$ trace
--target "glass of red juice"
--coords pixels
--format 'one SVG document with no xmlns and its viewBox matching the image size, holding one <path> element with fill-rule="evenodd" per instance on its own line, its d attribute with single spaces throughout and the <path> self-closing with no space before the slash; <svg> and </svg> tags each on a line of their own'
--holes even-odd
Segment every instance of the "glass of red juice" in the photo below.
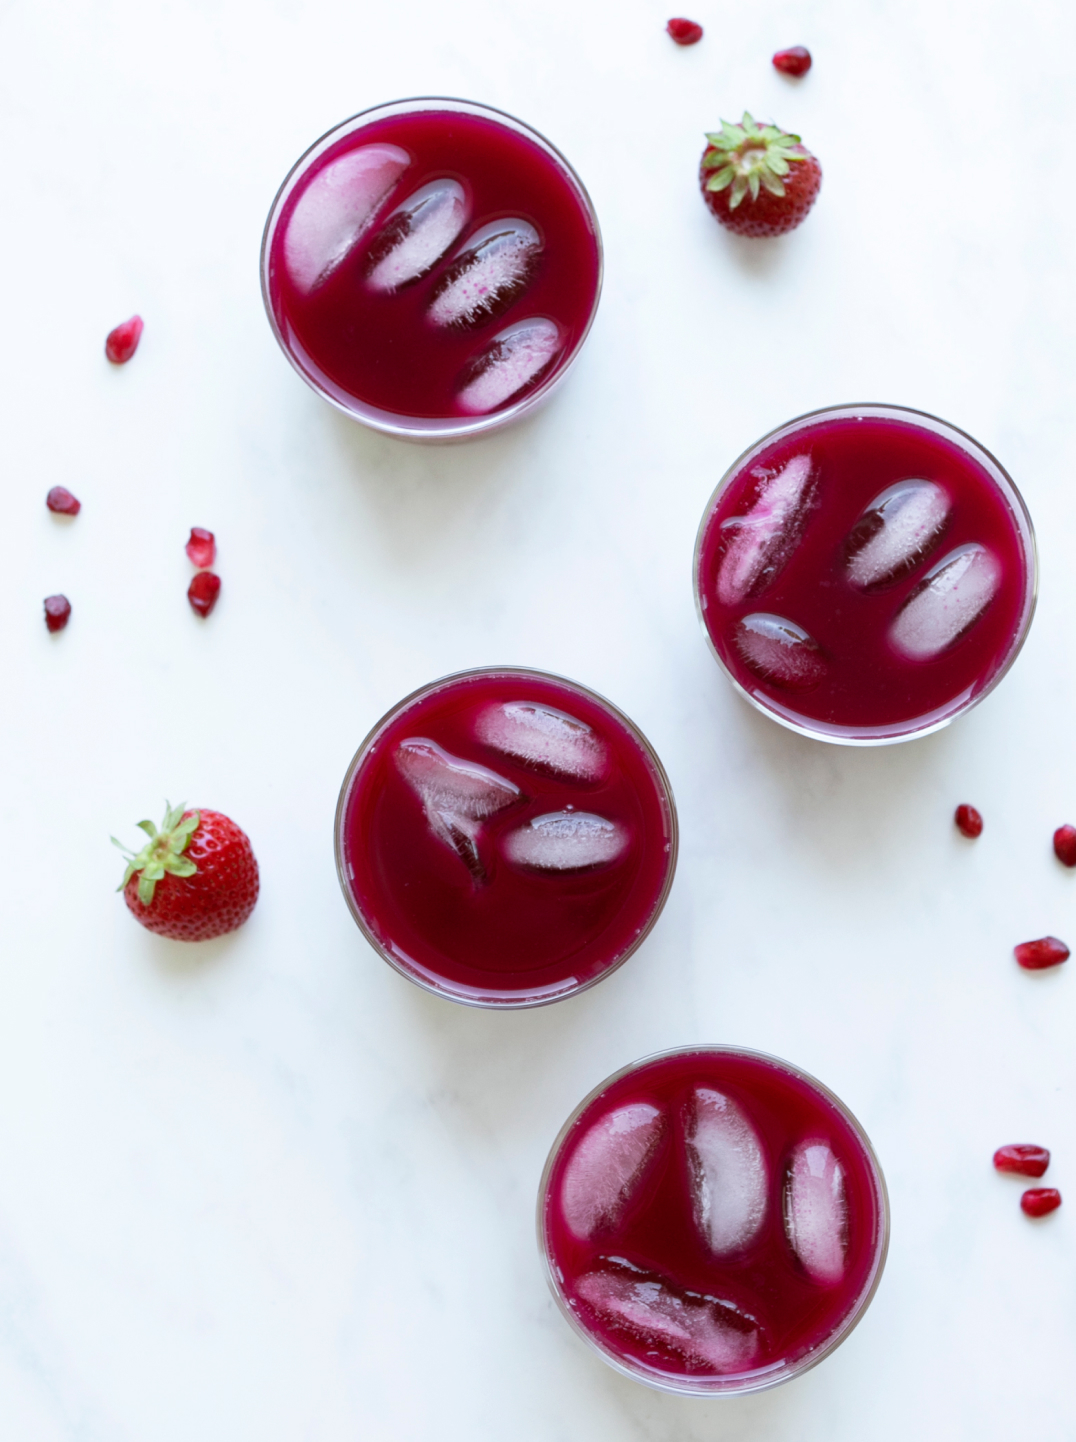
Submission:
<svg viewBox="0 0 1076 1442">
<path fill-rule="evenodd" d="M 523 122 L 489 107 L 457 99 L 432 97 L 405 100 L 364 111 L 329 131 L 300 158 L 285 180 L 269 213 L 262 245 L 262 290 L 271 326 L 288 359 L 313 389 L 352 417 L 391 435 L 426 441 L 460 439 L 498 428 L 535 409 L 562 382 L 591 329 L 602 282 L 602 244 L 595 211 L 581 180 L 558 150 Z"/>
<path fill-rule="evenodd" d="M 612 704 L 573 681 L 525 668 L 498 667 L 457 673 L 419 689 L 392 709 L 361 744 L 344 779 L 336 816 L 336 862 L 345 898 L 361 930 L 387 963 L 427 990 L 467 1005 L 523 1009 L 550 1003 L 591 986 L 622 964 L 644 941 L 664 906 L 676 868 L 677 822 L 671 787 L 656 753 L 632 722 Z"/>
<path fill-rule="evenodd" d="M 844 1340 L 863 1315 L 879 1284 L 889 1241 L 888 1196 L 880 1167 L 862 1127 L 838 1098 L 806 1073 L 771 1056 L 729 1047 L 694 1047 L 660 1053 L 622 1069 L 597 1087 L 571 1115 L 553 1146 L 539 1187 L 538 1238 L 553 1296 L 574 1329 L 618 1371 L 663 1391 L 709 1396 L 749 1393 L 781 1384 L 816 1365 Z"/>
<path fill-rule="evenodd" d="M 894 406 L 860 405 L 822 409 L 784 424 L 751 447 L 728 470 L 707 506 L 698 534 L 694 576 L 697 607 L 711 649 L 739 692 L 766 715 L 803 735 L 843 744 L 872 745 L 909 740 L 940 729 L 987 696 L 1014 662 L 1030 626 L 1036 600 L 1037 568 L 1033 527 L 1017 487 L 995 458 L 969 436 L 928 414 Z"/>
</svg>

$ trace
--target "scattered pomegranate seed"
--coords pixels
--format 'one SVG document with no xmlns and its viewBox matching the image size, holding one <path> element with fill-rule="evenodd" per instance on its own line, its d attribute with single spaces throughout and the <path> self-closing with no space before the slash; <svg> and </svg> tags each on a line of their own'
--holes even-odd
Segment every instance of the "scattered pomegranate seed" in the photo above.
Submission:
<svg viewBox="0 0 1076 1442">
<path fill-rule="evenodd" d="M 60 593 L 46 598 L 44 602 L 45 620 L 49 632 L 57 632 L 65 628 L 70 617 L 72 608 L 67 598 Z"/>
<path fill-rule="evenodd" d="M 776 52 L 772 58 L 772 63 L 777 70 L 784 74 L 796 77 L 806 74 L 812 66 L 812 58 L 809 51 L 804 46 L 795 46 Z"/>
<path fill-rule="evenodd" d="M 1076 827 L 1066 824 L 1056 830 L 1053 837 L 1053 845 L 1056 857 L 1067 867 L 1076 867 Z"/>
<path fill-rule="evenodd" d="M 1050 1162 L 1050 1152 L 1046 1148 L 1031 1144 L 1010 1144 L 999 1148 L 993 1155 L 993 1166 L 1001 1172 L 1039 1178 L 1044 1174 Z"/>
<path fill-rule="evenodd" d="M 955 824 L 964 836 L 973 839 L 979 837 L 983 830 L 983 819 L 980 812 L 975 808 L 967 804 L 961 804 L 956 808 L 955 817 Z"/>
<path fill-rule="evenodd" d="M 114 328 L 107 336 L 105 349 L 107 358 L 114 364 L 124 364 L 132 358 L 137 350 L 144 326 L 141 316 L 136 315 Z"/>
<path fill-rule="evenodd" d="M 81 508 L 81 503 L 72 493 L 62 486 L 54 486 L 48 492 L 46 502 L 48 509 L 55 513 L 73 516 L 77 515 Z"/>
<path fill-rule="evenodd" d="M 216 556 L 216 547 L 214 533 L 200 527 L 192 527 L 189 540 L 186 545 L 186 552 L 192 564 L 199 568 L 208 568 L 212 566 Z"/>
<path fill-rule="evenodd" d="M 1051 936 L 1019 944 L 1014 949 L 1015 958 L 1021 967 L 1031 970 L 1045 969 L 1063 963 L 1070 955 L 1069 948 L 1060 940 Z"/>
<path fill-rule="evenodd" d="M 1020 1205 L 1025 1214 L 1031 1217 L 1042 1217 L 1057 1209 L 1061 1204 L 1062 1199 L 1059 1190 L 1052 1188 L 1034 1188 L 1024 1191 L 1020 1200 Z"/>
<path fill-rule="evenodd" d="M 221 580 L 214 572 L 206 570 L 198 573 L 191 581 L 187 594 L 191 606 L 199 616 L 208 617 L 216 604 L 221 587 Z"/>
<path fill-rule="evenodd" d="M 668 34 L 678 45 L 687 46 L 696 44 L 703 36 L 703 27 L 696 22 L 683 18 L 673 18 L 668 21 L 666 28 Z"/>
</svg>

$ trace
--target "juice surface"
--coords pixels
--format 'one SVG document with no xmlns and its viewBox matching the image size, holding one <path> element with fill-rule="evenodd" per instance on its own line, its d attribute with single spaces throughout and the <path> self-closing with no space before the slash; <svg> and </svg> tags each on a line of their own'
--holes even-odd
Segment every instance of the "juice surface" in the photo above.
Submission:
<svg viewBox="0 0 1076 1442">
<path fill-rule="evenodd" d="M 803 1359 L 833 1335 L 869 1288 L 877 1270 L 885 1227 L 882 1197 L 869 1156 L 847 1118 L 815 1087 L 777 1064 L 753 1055 L 715 1050 L 675 1054 L 645 1063 L 613 1083 L 575 1120 L 550 1170 L 543 1220 L 547 1253 L 562 1294 L 579 1322 L 607 1350 L 640 1370 L 669 1378 L 745 1377 Z M 762 1210 L 748 1241 L 716 1256 L 704 1219 L 721 1213 L 721 1188 L 702 1205 L 699 1176 L 690 1145 L 698 1097 L 716 1094 L 730 1101 L 752 1129 L 760 1149 L 757 1164 Z M 806 1142 L 818 1156 L 827 1148 L 839 1167 L 843 1207 L 838 1250 L 824 1277 L 812 1276 L 790 1242 L 787 1217 L 789 1175 L 799 1147 Z M 595 1150 L 580 1169 L 577 1161 L 603 1124 L 614 1125 L 616 1115 L 632 1117 L 640 1107 L 652 1109 L 658 1131 L 647 1160 L 623 1189 L 613 1209 L 588 1208 L 578 1175 L 600 1195 L 601 1155 Z M 619 1180 L 629 1173 L 622 1141 L 612 1164 Z"/>
<path fill-rule="evenodd" d="M 353 778 L 342 817 L 342 855 L 351 893 L 370 931 L 406 972 L 425 984 L 467 999 L 553 999 L 597 978 L 632 949 L 662 903 L 675 857 L 672 801 L 640 740 L 605 705 L 569 684 L 526 673 L 491 673 L 448 682 L 422 695 L 386 725 Z M 525 752 L 537 734 L 537 755 L 509 754 L 521 715 Z M 464 795 L 476 774 L 481 794 L 477 805 Z M 567 749 L 567 766 L 557 766 L 557 746 Z"/>
<path fill-rule="evenodd" d="M 832 727 L 914 729 L 922 719 L 944 715 L 984 689 L 1005 662 L 1023 614 L 1028 580 L 1028 560 L 1010 502 L 980 462 L 956 443 L 912 422 L 868 416 L 812 420 L 757 453 L 723 491 L 707 521 L 699 554 L 698 584 L 704 624 L 719 655 L 742 687 L 788 717 Z M 970 620 L 948 643 L 910 656 L 893 642 L 903 609 L 919 596 L 940 564 L 971 549 L 986 563 L 994 592 L 978 615 L 966 597 L 956 596 Z M 850 555 L 879 522 L 871 503 L 904 483 L 916 483 L 925 511 L 905 565 L 872 586 L 857 585 Z M 753 567 L 741 534 L 757 520 L 759 497 L 774 477 L 787 476 L 790 463 L 811 467 L 810 479 L 800 493 L 779 478 L 790 544 L 769 540 L 775 565 Z M 798 627 L 810 640 L 798 658 L 756 634 L 744 640 L 743 619 L 761 614 Z M 940 596 L 937 621 L 943 627 L 952 595 Z M 906 509 L 903 524 L 909 537 L 916 517 Z M 787 674 L 781 675 L 781 653 L 790 655 Z M 727 579 L 738 563 L 740 585 Z M 730 545 L 745 548 L 727 562 Z M 751 664 L 751 646 L 765 663 Z M 764 664 L 777 652 L 776 667 Z"/>
<path fill-rule="evenodd" d="M 303 369 L 331 392 L 404 417 L 444 418 L 504 408 L 565 365 L 586 331 L 596 298 L 600 267 L 598 237 L 579 193 L 556 162 L 531 139 L 489 118 L 447 111 L 419 111 L 381 118 L 340 140 L 316 160 L 292 192 L 276 226 L 269 258 L 269 299 L 284 341 Z M 374 146 L 400 157 L 401 170 L 391 166 L 383 173 L 391 183 L 345 251 L 321 277 L 305 276 L 287 261 L 287 233 L 307 189 L 348 154 Z M 453 263 L 473 241 L 504 220 L 534 228 L 536 250 L 523 282 L 506 292 L 511 303 L 467 326 L 434 323 L 431 309 Z M 423 273 L 389 290 L 371 284 L 372 265 L 393 233 L 389 222 L 413 196 L 449 183 L 460 207 L 460 227 L 445 252 Z M 518 322 L 538 319 L 556 338 L 535 374 L 507 396 L 487 391 L 466 405 L 467 384 L 494 339 Z M 329 233 L 339 219 L 333 207 L 348 201 L 347 183 L 324 199 L 321 213 Z M 453 235 L 453 228 L 442 214 L 427 233 Z M 516 357 L 518 373 L 526 378 L 532 371 Z M 348 181 L 347 164 L 339 172 Z"/>
</svg>

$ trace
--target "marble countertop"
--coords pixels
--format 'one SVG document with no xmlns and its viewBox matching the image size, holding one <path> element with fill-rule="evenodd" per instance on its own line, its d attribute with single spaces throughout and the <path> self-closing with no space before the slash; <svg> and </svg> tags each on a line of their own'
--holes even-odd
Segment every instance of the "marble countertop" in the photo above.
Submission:
<svg viewBox="0 0 1076 1442">
<path fill-rule="evenodd" d="M 9 0 L 0 7 L 5 171 L 2 660 L 4 922 L 0 990 L 0 1416 L 17 1442 L 339 1442 L 361 1436 L 385 1442 L 814 1442 L 1071 1438 L 1073 1417 L 1076 977 L 1018 971 L 1012 943 L 1049 932 L 1072 939 L 1075 879 L 1049 851 L 1054 826 L 1076 818 L 1073 746 L 1076 509 L 1074 201 L 1066 170 L 1076 12 L 982 0 L 699 6 L 704 42 L 677 50 L 658 4 L 463 0 L 363 7 L 334 0 Z M 534 1240 L 534 1194 L 548 1147 L 577 1100 L 616 1067 L 654 1050 L 699 1041 L 726 1041 L 783 1055 L 834 1088 L 867 1127 L 888 1176 L 893 1224 L 888 1269 L 868 1316 L 839 1352 L 801 1380 L 756 1398 L 702 1402 L 657 1394 L 612 1372 L 568 1330 L 546 1290 Z M 691 548 L 704 503 L 728 461 L 770 427 L 817 405 L 885 400 L 941 414 L 994 450 L 1021 487 L 1039 531 L 1040 607 L 1023 655 L 995 694 L 947 731 L 909 745 L 862 751 L 818 745 L 782 730 L 737 700 L 703 643 L 690 592 Z M 500 436 L 451 448 L 418 448 L 362 430 L 310 393 L 279 353 L 262 312 L 257 265 L 262 223 L 279 181 L 308 142 L 361 107 L 423 92 L 461 94 L 517 113 L 565 150 L 592 192 L 604 231 L 607 283 L 594 331 L 569 381 L 545 411 Z M 644 729 L 670 772 L 682 823 L 679 871 L 664 917 L 637 956 L 595 990 L 535 1013 L 482 1014 L 426 996 L 379 961 L 352 923 L 333 872 L 332 820 L 339 782 L 361 737 L 394 701 L 436 675 L 502 661 L 573 676 L 612 699 Z M 126 914 L 110 832 L 127 839 L 170 798 L 224 809 L 252 835 L 264 883 L 254 918 L 234 936 L 193 948 L 151 937 Z M 713 224 L 695 190 L 702 132 L 746 108 L 802 133 L 826 172 L 820 201 L 803 228 L 780 242 L 737 241 Z M 1018 1211 L 1019 1181 L 993 1175 L 993 1148 L 1019 1139 L 1047 1144 L 1066 1206 L 1038 1225 Z M 184 541 L 192 523 L 217 532 L 223 597 L 207 624 L 189 612 Z M 136 310 L 147 324 L 135 362 L 113 370 L 100 353 L 107 329 Z M 815 69 L 799 84 L 771 70 L 773 49 L 807 43 Z M 66 632 L 46 634 L 40 599 L 61 590 L 75 607 Z M 83 514 L 64 525 L 42 503 L 54 483 L 81 497 Z M 956 802 L 978 805 L 987 829 L 972 846 L 951 825 Z"/>
</svg>

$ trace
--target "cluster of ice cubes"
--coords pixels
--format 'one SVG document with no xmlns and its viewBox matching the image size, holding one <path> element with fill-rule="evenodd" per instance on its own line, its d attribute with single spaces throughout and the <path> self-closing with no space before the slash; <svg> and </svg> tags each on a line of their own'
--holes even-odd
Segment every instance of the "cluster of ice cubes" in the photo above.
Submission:
<svg viewBox="0 0 1076 1442">
<path fill-rule="evenodd" d="M 476 885 L 488 881 L 488 870 L 478 847 L 483 822 L 526 797 L 514 783 L 484 765 L 452 755 L 428 738 L 412 737 L 401 741 L 396 752 L 396 766 L 420 799 L 432 832 L 462 860 Z M 475 727 L 478 741 L 540 772 L 573 783 L 594 783 L 606 774 L 609 762 L 607 745 L 586 724 L 562 712 L 526 701 L 490 706 L 480 713 Z M 593 812 L 568 807 L 543 813 L 508 831 L 501 843 L 505 858 L 517 867 L 541 872 L 574 873 L 613 863 L 626 852 L 630 840 L 623 826 Z"/>
<path fill-rule="evenodd" d="M 759 1241 L 773 1206 L 779 1204 L 785 1242 L 812 1283 L 828 1289 L 840 1282 L 848 1265 L 849 1223 L 844 1171 L 828 1140 L 815 1136 L 793 1145 L 779 1182 L 755 1125 L 739 1102 L 714 1088 L 696 1086 L 680 1117 L 691 1188 L 692 1218 L 700 1236 L 715 1259 L 737 1259 Z M 759 1325 L 731 1303 L 693 1293 L 672 1280 L 641 1270 L 622 1257 L 604 1258 L 575 1285 L 578 1294 L 602 1320 L 645 1343 L 663 1347 L 689 1362 L 723 1373 L 750 1366 L 759 1346 Z M 576 1143 L 562 1174 L 559 1200 L 567 1227 L 580 1241 L 598 1238 L 619 1226 L 657 1166 L 671 1128 L 662 1108 L 639 1100 L 621 1105 L 594 1122 Z"/>
</svg>

